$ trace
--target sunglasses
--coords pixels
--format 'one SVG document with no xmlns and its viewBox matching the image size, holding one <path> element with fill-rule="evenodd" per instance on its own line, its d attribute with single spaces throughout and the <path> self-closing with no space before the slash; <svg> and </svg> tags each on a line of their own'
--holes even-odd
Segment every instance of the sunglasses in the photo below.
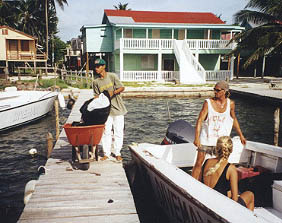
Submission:
<svg viewBox="0 0 282 223">
<path fill-rule="evenodd" d="M 218 89 L 214 88 L 215 93 L 216 92 L 219 92 L 224 89 Z"/>
</svg>

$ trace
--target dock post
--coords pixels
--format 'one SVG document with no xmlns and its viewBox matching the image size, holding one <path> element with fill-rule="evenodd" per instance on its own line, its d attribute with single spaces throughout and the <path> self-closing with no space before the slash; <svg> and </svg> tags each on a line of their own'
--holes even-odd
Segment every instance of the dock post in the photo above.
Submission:
<svg viewBox="0 0 282 223">
<path fill-rule="evenodd" d="M 56 122 L 56 142 L 58 140 L 59 136 L 59 106 L 57 98 L 55 101 L 55 108 Z"/>
<path fill-rule="evenodd" d="M 274 145 L 277 146 L 278 146 L 279 133 L 280 117 L 280 108 L 277 108 L 274 113 Z"/>
<path fill-rule="evenodd" d="M 21 76 L 20 72 L 20 68 L 18 68 L 18 78 L 19 82 L 21 79 L 20 74 Z"/>
<path fill-rule="evenodd" d="M 53 149 L 53 137 L 51 133 L 49 131 L 47 134 L 47 159 L 50 157 Z"/>
</svg>

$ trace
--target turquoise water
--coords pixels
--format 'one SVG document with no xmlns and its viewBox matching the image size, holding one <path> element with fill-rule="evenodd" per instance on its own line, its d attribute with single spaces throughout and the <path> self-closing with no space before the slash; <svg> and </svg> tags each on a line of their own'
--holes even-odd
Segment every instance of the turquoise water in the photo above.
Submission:
<svg viewBox="0 0 282 223">
<path fill-rule="evenodd" d="M 38 167 L 45 164 L 46 160 L 46 136 L 49 131 L 55 136 L 55 118 L 53 114 L 37 122 L 0 135 L 0 216 L 1 222 L 16 222 L 23 208 L 23 203 L 24 187 L 27 182 L 38 177 L 37 172 Z M 132 159 L 126 146 L 133 142 L 140 143 L 144 142 L 160 144 L 165 135 L 168 124 L 179 119 L 183 119 L 189 122 L 194 126 L 203 102 L 204 98 L 174 99 L 149 99 L 133 98 L 131 99 L 126 99 L 125 103 L 129 112 L 125 118 L 125 133 L 124 146 L 122 153 L 126 161 Z M 273 144 L 273 114 L 276 107 L 252 101 L 247 101 L 240 99 L 236 99 L 236 113 L 243 132 L 246 138 L 250 140 Z M 147 222 L 163 222 L 155 219 L 162 219 L 158 211 L 145 212 L 143 208 L 139 209 Z M 60 111 L 60 123 L 64 124 L 69 114 L 68 110 Z M 38 151 L 38 156 L 32 157 L 27 153 L 31 148 L 36 148 Z M 279 144 L 282 145 L 282 123 L 280 126 L 280 133 Z M 141 206 L 146 206 L 146 201 L 141 199 Z M 142 194 L 142 191 L 137 192 Z"/>
</svg>

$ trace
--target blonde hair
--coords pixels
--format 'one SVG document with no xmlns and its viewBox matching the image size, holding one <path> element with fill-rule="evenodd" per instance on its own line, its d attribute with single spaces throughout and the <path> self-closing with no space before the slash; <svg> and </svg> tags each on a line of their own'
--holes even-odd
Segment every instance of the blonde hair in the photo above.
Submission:
<svg viewBox="0 0 282 223">
<path fill-rule="evenodd" d="M 228 160 L 229 157 L 233 150 L 233 144 L 232 139 L 228 136 L 223 136 L 218 138 L 217 143 L 215 150 L 215 154 L 216 156 L 219 160 L 220 161 L 216 163 L 214 167 L 209 168 L 205 176 L 208 176 L 214 174 L 220 166 L 223 161 Z"/>
</svg>

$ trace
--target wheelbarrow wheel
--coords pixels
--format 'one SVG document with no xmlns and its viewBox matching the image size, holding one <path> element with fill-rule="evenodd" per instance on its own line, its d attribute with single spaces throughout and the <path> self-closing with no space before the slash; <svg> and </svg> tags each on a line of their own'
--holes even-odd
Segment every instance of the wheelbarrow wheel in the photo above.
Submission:
<svg viewBox="0 0 282 223">
<path fill-rule="evenodd" d="M 82 152 L 82 159 L 89 159 L 89 149 L 88 145 L 83 145 Z M 84 170 L 88 170 L 90 165 L 90 163 L 88 162 L 86 163 L 82 163 L 81 165 L 81 169 Z"/>
</svg>

